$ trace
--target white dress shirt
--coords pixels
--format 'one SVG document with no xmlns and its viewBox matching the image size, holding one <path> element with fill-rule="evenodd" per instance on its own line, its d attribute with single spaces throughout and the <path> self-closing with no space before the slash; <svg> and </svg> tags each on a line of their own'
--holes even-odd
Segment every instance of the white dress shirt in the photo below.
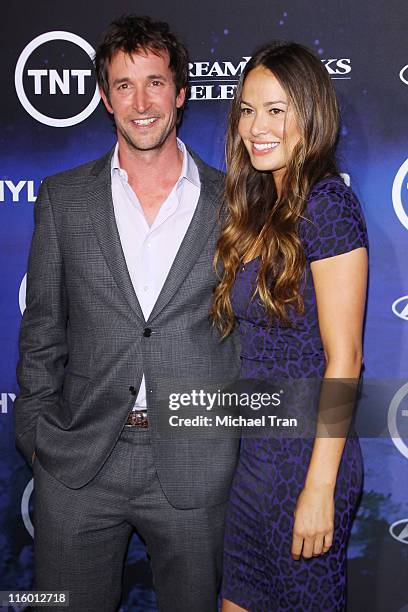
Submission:
<svg viewBox="0 0 408 612">
<path fill-rule="evenodd" d="M 184 156 L 180 176 L 166 200 L 162 204 L 152 226 L 148 225 L 142 208 L 137 196 L 129 184 L 127 172 L 120 168 L 117 143 L 111 160 L 112 194 L 115 218 L 127 266 L 133 286 L 145 319 L 147 321 L 161 291 L 197 206 L 200 193 L 200 181 L 197 166 L 181 140 L 177 139 L 177 146 Z M 142 410 L 146 408 L 146 390 L 144 374 L 135 404 L 134 409 Z"/>
</svg>

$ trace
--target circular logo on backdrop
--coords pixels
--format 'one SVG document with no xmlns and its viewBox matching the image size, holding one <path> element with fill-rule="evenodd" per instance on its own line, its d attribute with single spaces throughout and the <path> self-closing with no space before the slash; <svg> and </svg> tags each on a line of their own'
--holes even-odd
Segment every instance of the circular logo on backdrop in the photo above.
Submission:
<svg viewBox="0 0 408 612">
<path fill-rule="evenodd" d="M 402 519 L 395 522 L 390 526 L 389 531 L 390 535 L 395 539 L 401 543 L 408 544 L 408 519 Z"/>
<path fill-rule="evenodd" d="M 403 439 L 407 429 L 408 423 L 408 383 L 405 383 L 394 395 L 389 406 L 388 413 L 388 427 L 391 438 L 395 446 L 404 457 L 408 459 L 408 446 Z"/>
<path fill-rule="evenodd" d="M 33 478 L 28 483 L 23 493 L 21 504 L 21 511 L 22 519 L 27 530 L 30 535 L 34 538 L 34 529 L 30 513 L 30 500 L 33 490 Z"/>
<path fill-rule="evenodd" d="M 392 199 L 395 212 L 398 218 L 404 227 L 408 230 L 408 213 L 407 215 L 408 207 L 408 158 L 400 167 L 395 177 L 392 188 Z"/>
<path fill-rule="evenodd" d="M 100 100 L 100 95 L 93 69 L 92 61 L 95 53 L 94 49 L 86 40 L 75 34 L 63 31 L 51 31 L 38 36 L 25 47 L 18 59 L 15 70 L 15 86 L 18 97 L 25 110 L 36 120 L 46 125 L 54 127 L 69 127 L 84 121 L 96 108 Z"/>
<path fill-rule="evenodd" d="M 408 85 L 408 65 L 407 63 L 400 71 L 399 76 L 401 80 L 403 83 Z"/>
<path fill-rule="evenodd" d="M 395 315 L 402 319 L 407 321 L 408 319 L 408 296 L 403 296 L 396 300 L 392 305 L 392 310 Z"/>
<path fill-rule="evenodd" d="M 19 305 L 22 316 L 24 312 L 26 307 L 26 292 L 27 278 L 27 274 L 25 274 L 20 285 L 19 292 Z"/>
</svg>

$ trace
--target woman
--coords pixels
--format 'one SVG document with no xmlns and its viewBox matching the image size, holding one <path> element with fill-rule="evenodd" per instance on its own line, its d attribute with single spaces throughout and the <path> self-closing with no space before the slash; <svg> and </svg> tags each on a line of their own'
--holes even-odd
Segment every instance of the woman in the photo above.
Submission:
<svg viewBox="0 0 408 612">
<path fill-rule="evenodd" d="M 217 246 L 216 261 L 224 270 L 214 297 L 213 319 L 226 337 L 238 323 L 242 345 L 242 378 L 271 380 L 279 378 L 323 378 L 319 404 L 331 402 L 327 379 L 347 379 L 358 382 L 362 365 L 362 336 L 367 276 L 367 234 L 361 210 L 356 197 L 339 176 L 334 159 L 339 122 L 337 102 L 329 76 L 321 62 L 306 47 L 293 43 L 272 43 L 255 54 L 245 68 L 231 110 L 227 144 L 226 221 Z M 242 610 L 269 612 L 276 610 L 344 610 L 346 590 L 345 566 L 347 540 L 361 489 L 362 467 L 360 447 L 357 438 L 330 435 L 308 438 L 244 438 L 227 514 L 224 563 L 223 612 Z"/>
</svg>

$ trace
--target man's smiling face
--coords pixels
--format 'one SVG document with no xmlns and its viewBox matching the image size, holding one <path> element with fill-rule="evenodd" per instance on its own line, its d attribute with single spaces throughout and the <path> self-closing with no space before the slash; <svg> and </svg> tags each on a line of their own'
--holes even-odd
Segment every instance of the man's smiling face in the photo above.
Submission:
<svg viewBox="0 0 408 612">
<path fill-rule="evenodd" d="M 113 114 L 117 129 L 118 139 L 120 148 L 124 146 L 134 150 L 145 151 L 161 148 L 168 138 L 176 135 L 177 109 L 183 106 L 185 98 L 185 89 L 176 92 L 173 74 L 169 66 L 169 58 L 167 52 L 156 52 L 139 50 L 140 52 L 129 54 L 119 50 L 113 57 L 108 67 L 109 99 L 102 90 L 101 95 L 108 112 Z"/>
</svg>

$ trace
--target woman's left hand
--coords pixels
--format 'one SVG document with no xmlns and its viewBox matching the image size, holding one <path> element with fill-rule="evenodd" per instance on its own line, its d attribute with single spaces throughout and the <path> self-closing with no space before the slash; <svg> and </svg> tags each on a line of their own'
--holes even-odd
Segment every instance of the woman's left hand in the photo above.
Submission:
<svg viewBox="0 0 408 612">
<path fill-rule="evenodd" d="M 329 550 L 333 542 L 334 520 L 334 490 L 332 486 L 326 485 L 313 485 L 303 489 L 298 498 L 295 511 L 295 518 L 291 553 L 294 560 L 299 560 L 301 555 L 305 558 L 309 558 L 323 554 Z"/>
</svg>

